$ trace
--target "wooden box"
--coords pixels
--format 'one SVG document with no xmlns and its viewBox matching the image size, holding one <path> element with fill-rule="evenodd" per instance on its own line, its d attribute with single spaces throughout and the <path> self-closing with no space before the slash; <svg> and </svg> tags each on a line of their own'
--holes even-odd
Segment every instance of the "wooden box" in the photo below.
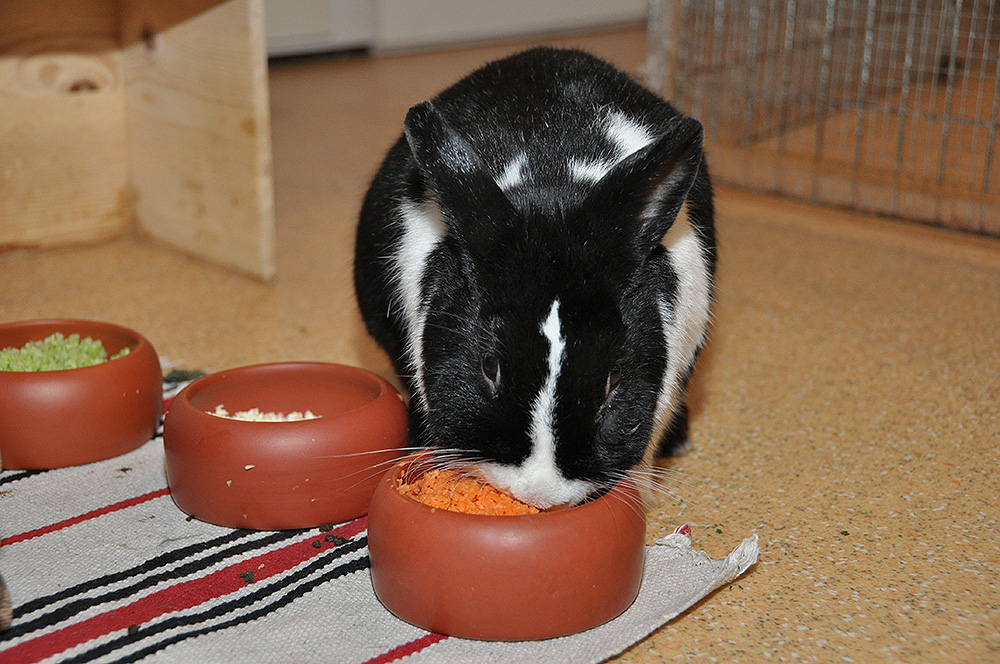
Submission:
<svg viewBox="0 0 1000 664">
<path fill-rule="evenodd" d="M 0 247 L 48 246 L 95 241 L 136 231 L 188 253 L 266 279 L 275 271 L 274 217 L 266 54 L 262 0 L 51 0 L 1 0 L 0 5 Z"/>
</svg>

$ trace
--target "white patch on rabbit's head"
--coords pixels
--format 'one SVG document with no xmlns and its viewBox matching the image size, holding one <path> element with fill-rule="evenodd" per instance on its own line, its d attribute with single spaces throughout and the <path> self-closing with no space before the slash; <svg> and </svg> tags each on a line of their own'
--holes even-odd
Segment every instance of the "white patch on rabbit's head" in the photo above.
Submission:
<svg viewBox="0 0 1000 664">
<path fill-rule="evenodd" d="M 555 410 L 556 404 L 556 386 L 565 356 L 566 341 L 562 334 L 559 312 L 559 300 L 555 299 L 539 329 L 549 345 L 546 378 L 532 406 L 529 435 L 531 446 L 530 454 L 518 466 L 492 463 L 481 464 L 481 469 L 487 480 L 523 501 L 541 508 L 545 508 L 564 503 L 575 503 L 584 499 L 596 486 L 591 482 L 567 479 L 559 469 L 556 460 Z"/>
<path fill-rule="evenodd" d="M 525 179 L 525 168 L 527 164 L 527 154 L 522 152 L 505 166 L 503 173 L 496 179 L 497 184 L 501 189 L 506 191 L 514 188 L 522 184 Z"/>
<path fill-rule="evenodd" d="M 603 133 L 604 139 L 608 141 L 612 147 L 613 153 L 609 158 L 597 159 L 571 158 L 567 165 L 571 177 L 576 181 L 586 183 L 597 183 L 607 175 L 619 161 L 648 145 L 654 138 L 648 129 L 626 117 L 623 113 L 614 110 L 597 126 L 597 131 Z"/>
<path fill-rule="evenodd" d="M 588 182 L 595 183 L 600 181 L 614 166 L 614 162 L 602 160 L 597 160 L 589 161 L 581 159 L 571 159 L 568 165 L 569 170 L 574 180 L 581 182 Z"/>
<path fill-rule="evenodd" d="M 653 135 L 643 126 L 629 119 L 622 112 L 613 112 L 609 116 L 605 130 L 605 135 L 610 142 L 617 147 L 620 159 L 624 158 L 646 146 L 653 141 Z"/>
</svg>

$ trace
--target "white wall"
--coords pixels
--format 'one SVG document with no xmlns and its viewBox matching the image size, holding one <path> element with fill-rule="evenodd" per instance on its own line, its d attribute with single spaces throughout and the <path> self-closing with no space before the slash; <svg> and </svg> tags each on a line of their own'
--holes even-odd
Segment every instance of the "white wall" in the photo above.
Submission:
<svg viewBox="0 0 1000 664">
<path fill-rule="evenodd" d="M 349 49 L 372 46 L 375 39 L 375 0 L 264 0 L 268 54 L 279 55 Z"/>
<path fill-rule="evenodd" d="M 474 41 L 492 40 L 532 34 L 588 28 L 645 21 L 648 9 L 648 0 L 265 0 L 269 54 L 274 55 L 367 47 L 377 50 L 400 50 Z"/>
<path fill-rule="evenodd" d="M 645 20 L 648 4 L 645 0 L 378 0 L 378 31 L 376 47 L 384 49 L 412 48 L 445 43 L 493 39 L 524 34 L 575 29 Z"/>
</svg>

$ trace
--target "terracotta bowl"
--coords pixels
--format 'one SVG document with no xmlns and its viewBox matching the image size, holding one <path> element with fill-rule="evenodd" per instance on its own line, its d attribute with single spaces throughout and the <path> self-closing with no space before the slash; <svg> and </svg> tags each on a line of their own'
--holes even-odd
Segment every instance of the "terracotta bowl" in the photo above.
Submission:
<svg viewBox="0 0 1000 664">
<path fill-rule="evenodd" d="M 376 594 L 385 607 L 405 621 L 434 632 L 468 638 L 490 640 L 536 640 L 570 634 L 602 624 L 623 612 L 634 600 L 641 584 L 645 547 L 645 518 L 635 486 L 627 481 L 601 497 L 577 507 L 525 516 L 488 516 L 464 514 L 431 508 L 397 492 L 401 477 L 408 482 L 426 466 L 409 458 L 392 468 L 377 485 L 367 520 L 372 583 Z"/>
<path fill-rule="evenodd" d="M 360 368 L 324 363 L 274 363 L 237 368 L 202 377 L 184 388 L 170 404 L 163 428 L 167 479 L 174 501 L 181 510 L 201 520 L 229 527 L 271 530 L 305 528 L 352 519 L 366 514 L 373 490 L 387 464 L 403 454 L 408 432 L 406 409 L 398 393 L 386 380 Z M 231 413 L 258 408 L 263 412 L 288 413 L 311 410 L 319 419 L 282 422 L 263 422 L 226 419 L 208 413 L 221 404 Z"/>
<path fill-rule="evenodd" d="M 133 450 L 153 438 L 160 420 L 162 404 L 162 375 L 155 349 L 142 335 L 125 327 L 105 322 L 64 319 L 14 322 L 0 325 L 0 348 L 20 347 L 29 342 L 41 340 L 58 331 L 67 336 L 74 333 L 101 341 L 110 358 L 126 346 L 131 349 L 128 355 L 89 367 L 52 371 L 20 372 L 0 371 L 0 455 L 5 469 L 47 469 L 77 465 L 114 457 Z"/>
</svg>

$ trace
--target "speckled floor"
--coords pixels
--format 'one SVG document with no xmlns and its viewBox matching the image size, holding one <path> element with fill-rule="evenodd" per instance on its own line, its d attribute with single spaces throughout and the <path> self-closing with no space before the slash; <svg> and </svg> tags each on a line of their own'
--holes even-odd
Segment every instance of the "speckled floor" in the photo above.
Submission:
<svg viewBox="0 0 1000 664">
<path fill-rule="evenodd" d="M 723 190 L 719 192 L 721 257 L 715 325 L 693 389 L 693 450 L 666 464 L 672 492 L 652 513 L 650 537 L 661 536 L 678 523 L 692 523 L 696 545 L 719 558 L 753 531 L 761 535 L 760 563 L 736 584 L 721 589 L 618 659 L 622 662 L 693 661 L 1000 662 L 998 458 L 1000 454 L 1000 243 Z M 363 332 L 353 299 L 350 276 L 354 219 L 367 180 L 398 131 L 405 109 L 486 60 L 512 50 L 509 45 L 354 60 L 316 59 L 274 65 L 271 74 L 279 253 L 279 277 L 268 285 L 207 265 L 137 238 L 126 238 L 97 246 L 0 252 L 0 321 L 61 316 L 114 320 L 144 332 L 168 363 L 211 370 L 266 361 L 302 359 L 355 363 L 389 376 L 389 363 Z M 635 29 L 574 38 L 560 43 L 584 46 L 636 72 L 644 56 L 644 34 Z"/>
</svg>

